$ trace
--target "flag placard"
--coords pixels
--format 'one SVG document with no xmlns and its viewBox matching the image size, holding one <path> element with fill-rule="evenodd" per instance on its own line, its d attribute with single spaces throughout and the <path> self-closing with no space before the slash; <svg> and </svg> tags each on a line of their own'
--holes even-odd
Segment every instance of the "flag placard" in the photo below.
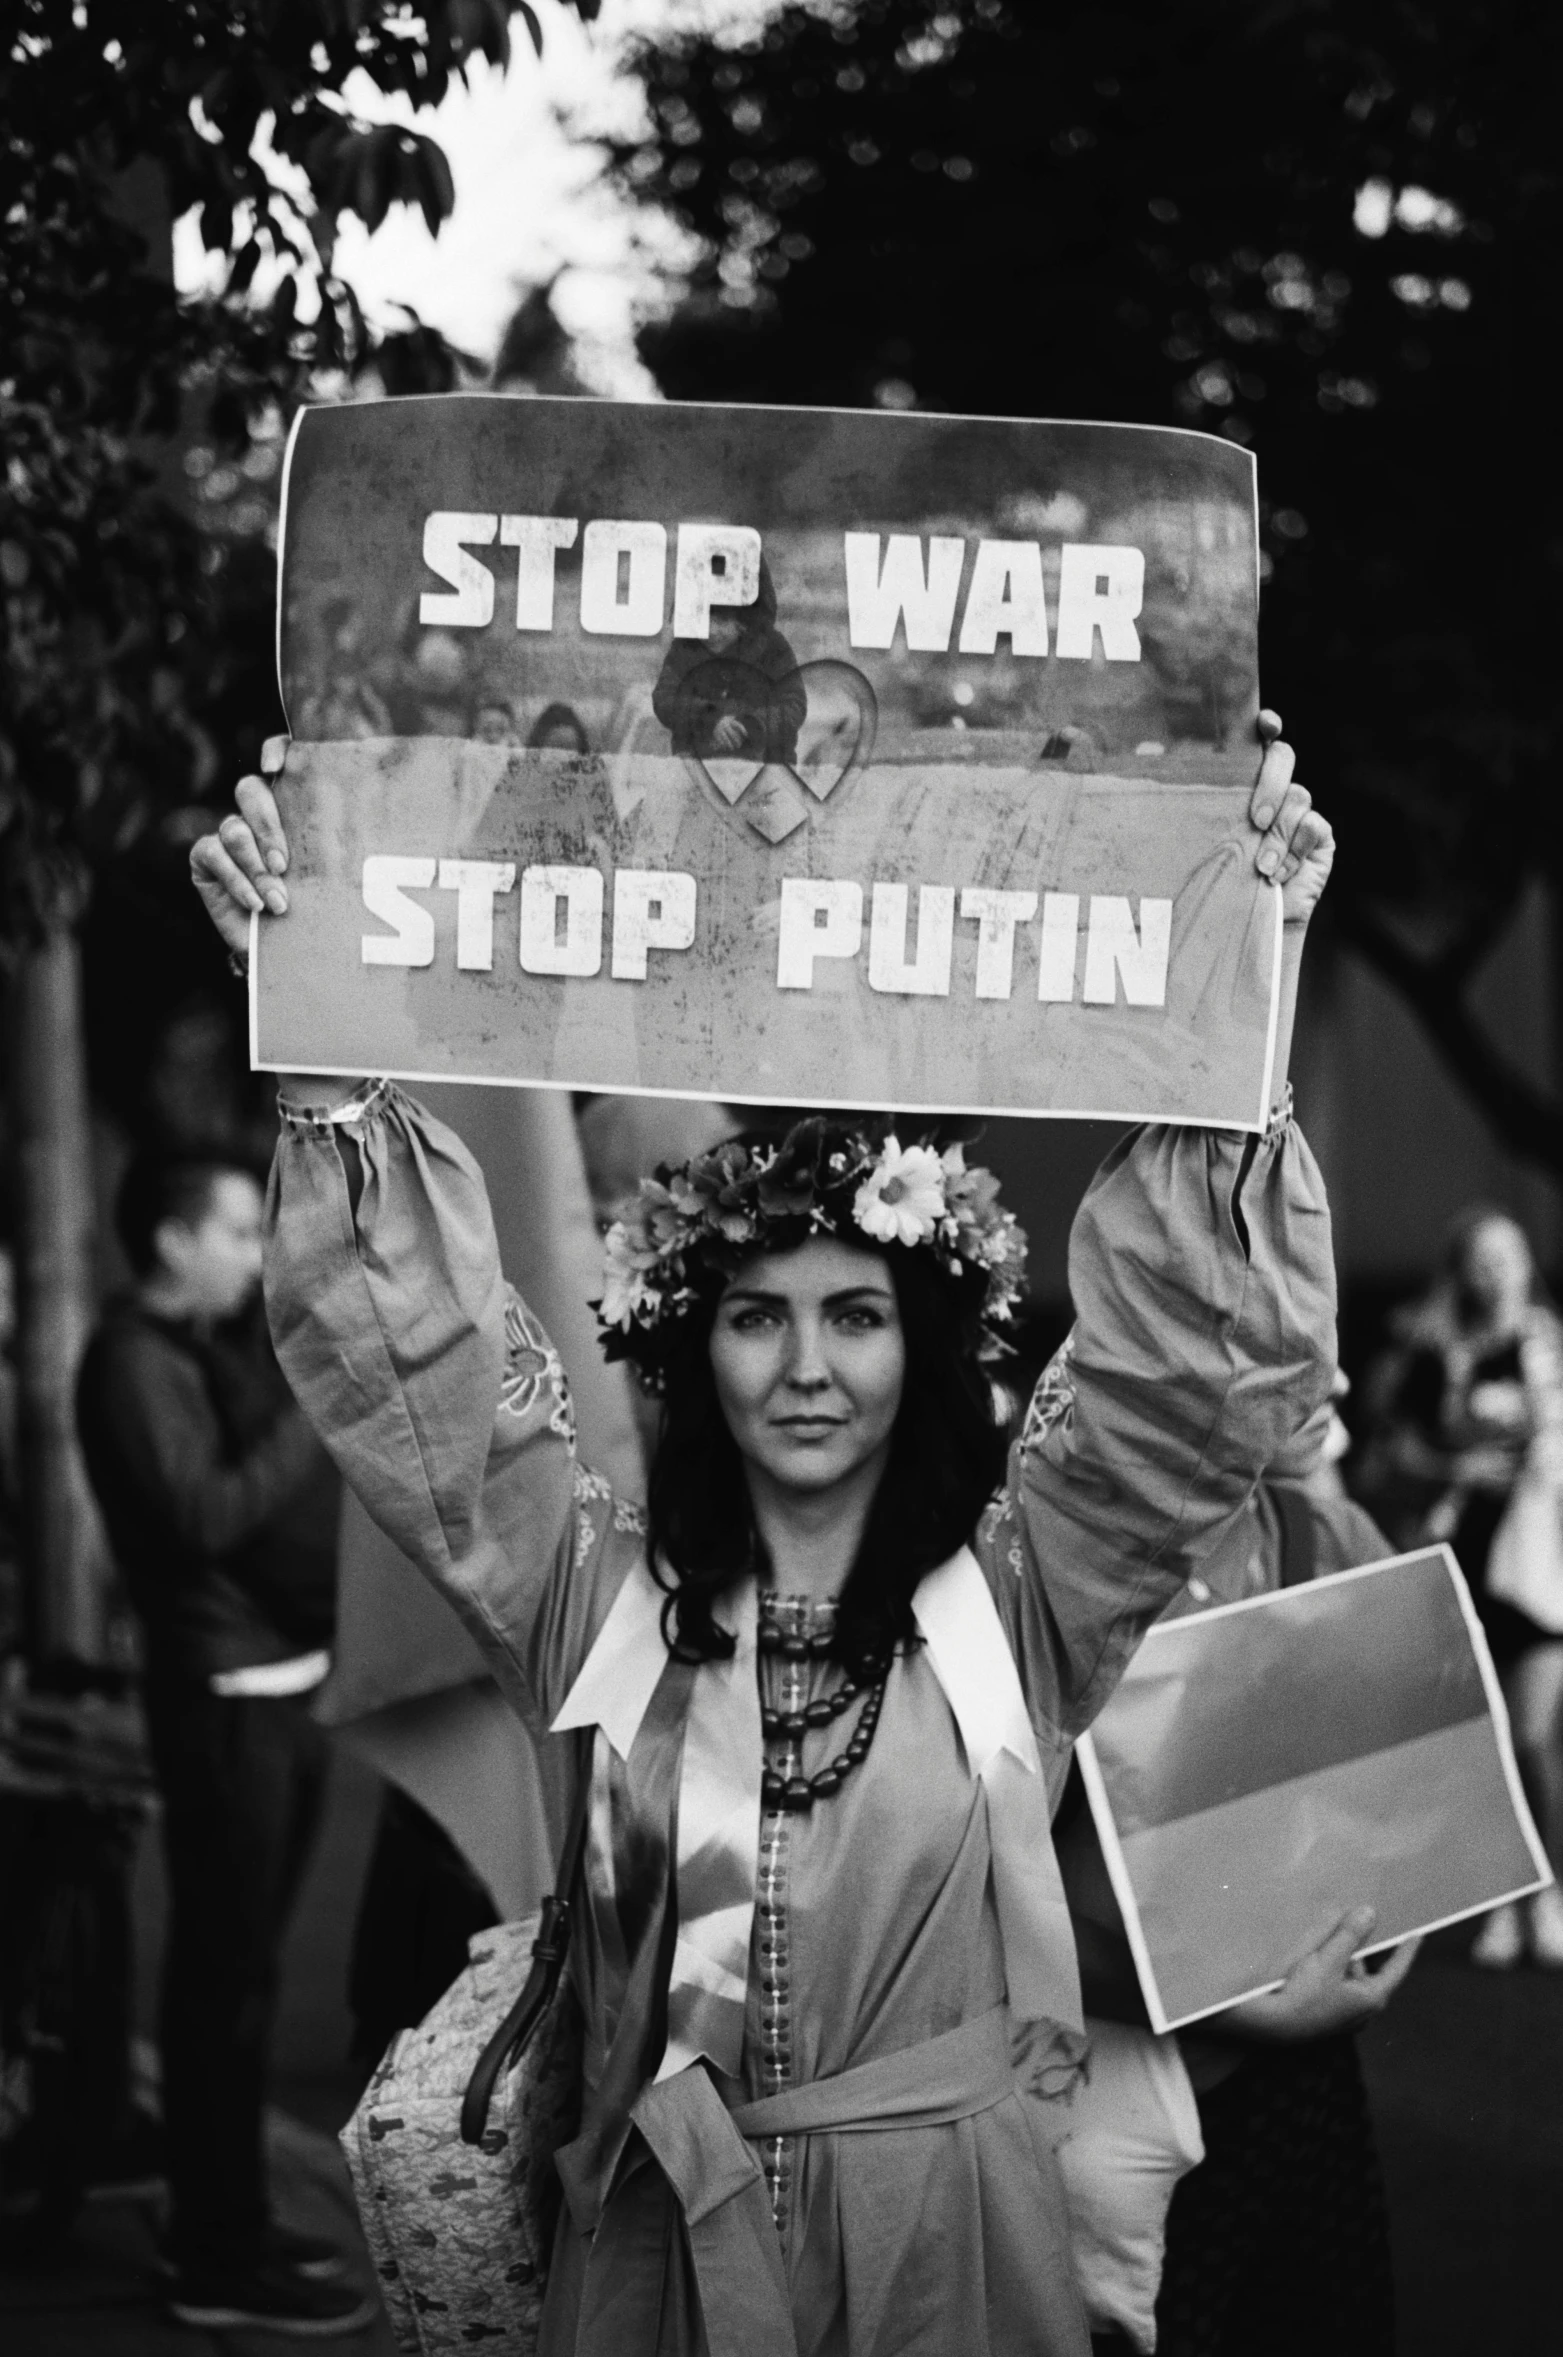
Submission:
<svg viewBox="0 0 1563 2357">
<path fill-rule="evenodd" d="M 1153 2027 L 1164 2034 L 1272 1987 L 1354 1907 L 1371 1904 L 1377 1917 L 1369 1953 L 1542 1887 L 1552 1875 L 1520 1786 L 1499 1685 L 1464 1579 L 1448 1546 L 1436 1546 L 1160 1624 L 1148 1634 L 1114 1696 L 1078 1748 L 1082 1774 Z"/>
</svg>

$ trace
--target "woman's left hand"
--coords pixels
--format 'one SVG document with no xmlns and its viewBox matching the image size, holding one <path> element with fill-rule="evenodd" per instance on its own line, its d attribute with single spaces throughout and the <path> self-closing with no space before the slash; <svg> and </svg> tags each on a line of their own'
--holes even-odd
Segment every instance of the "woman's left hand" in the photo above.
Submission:
<svg viewBox="0 0 1563 2357">
<path fill-rule="evenodd" d="M 1375 1917 L 1371 1908 L 1360 1908 L 1347 1915 L 1321 1945 L 1295 1965 L 1280 1988 L 1230 2008 L 1209 2025 L 1225 2033 L 1260 2042 L 1291 2042 L 1353 2030 L 1383 2010 L 1408 1973 L 1420 1946 L 1419 1939 L 1408 1939 L 1371 1964 L 1354 1953 L 1371 1934 Z"/>
<path fill-rule="evenodd" d="M 1295 753 L 1280 737 L 1281 719 L 1267 709 L 1258 715 L 1257 729 L 1265 749 L 1248 816 L 1260 839 L 1255 846 L 1255 866 L 1263 877 L 1282 886 L 1284 921 L 1290 925 L 1306 925 L 1322 895 L 1333 865 L 1335 841 L 1329 822 L 1312 806 L 1309 792 L 1294 780 Z"/>
</svg>

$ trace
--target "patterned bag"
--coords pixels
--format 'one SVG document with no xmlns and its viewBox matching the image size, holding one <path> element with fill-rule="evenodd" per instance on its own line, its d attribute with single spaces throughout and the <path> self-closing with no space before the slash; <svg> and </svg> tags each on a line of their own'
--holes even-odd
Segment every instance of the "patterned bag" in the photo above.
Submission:
<svg viewBox="0 0 1563 2357">
<path fill-rule="evenodd" d="M 420 2026 L 397 2033 L 341 2136 L 360 2216 L 395 2341 L 411 2357 L 446 2357 L 491 2343 L 507 2357 L 533 2357 L 561 2197 L 553 2154 L 579 2130 L 583 2023 L 575 1992 L 562 1971 L 569 1938 L 570 1904 L 583 1846 L 587 1781 L 582 1777 L 561 1864 L 560 1896 L 545 1900 L 541 1915 L 481 1932 L 470 1941 L 468 1965 Z M 529 1952 L 532 1964 L 519 1999 L 508 2002 Z"/>
</svg>

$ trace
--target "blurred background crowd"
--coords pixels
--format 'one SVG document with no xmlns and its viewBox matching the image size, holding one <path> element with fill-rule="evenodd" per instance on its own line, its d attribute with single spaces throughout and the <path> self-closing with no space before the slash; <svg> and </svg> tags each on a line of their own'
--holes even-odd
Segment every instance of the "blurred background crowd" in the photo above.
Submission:
<svg viewBox="0 0 1563 2357">
<path fill-rule="evenodd" d="M 146 1630 L 81 1450 L 75 1394 L 89 1335 L 147 1277 L 133 1222 L 115 1221 L 128 1171 L 192 1163 L 262 1181 L 274 1125 L 270 1084 L 249 1072 L 241 988 L 187 882 L 187 855 L 282 722 L 273 677 L 273 573 L 282 447 L 299 401 L 487 387 L 519 396 L 610 394 L 1186 423 L 1258 454 L 1265 699 L 1280 711 L 1342 845 L 1337 880 L 1312 938 L 1294 1064 L 1297 1101 L 1335 1207 L 1345 1366 L 1343 1478 L 1398 1546 L 1448 1536 L 1478 1579 L 1495 1551 L 1556 1525 L 1563 1377 L 1550 1285 L 1563 1277 L 1563 827 L 1556 792 L 1558 570 L 1563 567 L 1547 326 L 1559 309 L 1561 22 L 1489 0 L 1244 0 L 1037 9 L 1018 0 L 23 0 L 0 58 L 0 2220 L 17 2273 L 18 2348 L 65 2346 L 39 2251 L 140 2317 L 135 2232 L 80 2209 L 85 2189 L 155 2182 L 162 1871 L 140 1708 Z M 1563 2134 L 1563 1938 L 1549 1916 L 1442 1934 L 1366 2051 L 1408 2352 L 1544 2346 L 1553 2285 L 1543 2261 Z M 328 1713 L 361 1739 L 332 1743 L 305 1876 L 280 1950 L 274 2129 L 303 2183 L 387 2032 L 437 1990 L 466 1933 L 530 1895 L 444 1807 L 440 1750 L 458 1705 L 497 1747 L 461 1650 L 409 1636 Z M 628 1393 L 585 1371 L 584 1284 L 595 1223 L 673 1136 L 606 1099 L 542 1113 L 504 1093 L 441 1091 L 631 1487 L 641 1445 Z M 1068 1324 L 1063 1245 L 1075 1201 L 1112 1134 L 1092 1125 L 991 1124 L 983 1152 L 1033 1239 L 1020 1390 Z M 600 750 L 587 717 L 483 705 L 457 647 L 425 638 L 417 715 L 390 714 L 345 661 L 319 684 L 327 734 L 393 727 Z M 1562 1650 L 1538 1591 L 1497 1590 L 1485 1608 L 1536 1813 L 1563 1841 Z M 354 1925 L 418 1922 L 406 1985 L 390 1989 L 363 1960 L 386 1945 Z M 344 1610 L 374 1541 L 344 1522 Z"/>
</svg>

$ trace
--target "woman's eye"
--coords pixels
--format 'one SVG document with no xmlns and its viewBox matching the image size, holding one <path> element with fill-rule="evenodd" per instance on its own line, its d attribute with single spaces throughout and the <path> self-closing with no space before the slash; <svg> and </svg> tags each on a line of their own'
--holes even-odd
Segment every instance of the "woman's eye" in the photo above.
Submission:
<svg viewBox="0 0 1563 2357">
<path fill-rule="evenodd" d="M 837 1320 L 838 1326 L 851 1334 L 882 1329 L 886 1322 L 884 1314 L 871 1308 L 856 1308 L 840 1313 Z"/>
<path fill-rule="evenodd" d="M 776 1322 L 772 1313 L 759 1308 L 746 1308 L 733 1313 L 731 1320 L 732 1329 L 741 1332 L 761 1330 L 773 1326 Z"/>
</svg>

